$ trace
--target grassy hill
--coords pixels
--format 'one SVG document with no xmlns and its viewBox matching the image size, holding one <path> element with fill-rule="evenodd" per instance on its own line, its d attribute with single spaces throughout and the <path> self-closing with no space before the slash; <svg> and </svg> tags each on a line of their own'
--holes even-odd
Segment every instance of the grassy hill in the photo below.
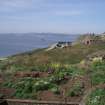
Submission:
<svg viewBox="0 0 105 105">
<path fill-rule="evenodd" d="M 40 49 L 11 56 L 6 59 L 0 61 L 0 79 L 1 77 L 0 87 L 5 88 L 10 91 L 5 94 L 10 98 L 29 99 L 45 100 L 50 101 L 64 101 L 66 97 L 67 101 L 74 101 L 87 103 L 87 105 L 103 105 L 104 102 L 105 104 L 103 96 L 105 97 L 105 88 L 104 83 L 105 85 L 105 78 L 104 80 L 105 74 L 105 61 L 100 61 L 92 62 L 89 64 L 81 64 L 81 60 L 82 62 L 87 56 L 99 51 L 105 51 L 105 44 L 101 44 L 85 45 L 81 44 L 77 44 L 70 47 L 64 48 L 58 48 L 47 51 L 45 50 L 47 49 Z M 94 103 L 98 95 L 99 99 L 96 100 L 98 104 Z M 12 88 L 13 94 L 9 93 Z M 1 90 L 0 92 L 3 94 Z M 7 95 L 10 94 L 10 96 Z M 102 101 L 99 100 L 101 99 Z"/>
<path fill-rule="evenodd" d="M 41 49 L 35 50 L 28 52 L 27 52 L 20 54 L 15 55 L 8 57 L 9 58 L 0 62 L 0 66 L 1 70 L 3 70 L 10 73 L 18 71 L 39 71 L 37 70 L 45 71 L 49 69 L 50 68 L 55 68 L 52 66 L 57 66 L 74 65 L 79 63 L 83 60 L 86 59 L 87 56 L 93 54 L 91 53 L 97 52 L 103 50 L 105 50 L 105 45 L 103 44 L 86 45 L 80 44 L 76 44 L 78 45 L 75 45 L 71 47 L 64 48 L 60 49 L 62 48 L 57 48 L 52 50 L 46 51 L 46 49 Z"/>
<path fill-rule="evenodd" d="M 13 56 L 12 56 L 9 58 L 10 62 L 22 65 L 30 66 L 43 64 L 50 63 L 56 63 L 67 64 L 71 64 L 80 63 L 80 61 L 86 58 L 86 56 L 94 52 L 101 51 L 99 50 L 103 50 L 105 49 L 105 45 L 104 44 L 88 45 L 90 46 L 83 45 L 77 44 L 79 45 L 74 45 L 74 46 L 61 49 L 59 49 L 59 48 L 48 51 L 45 51 L 45 49 L 36 50 L 31 52 L 20 54 Z"/>
</svg>

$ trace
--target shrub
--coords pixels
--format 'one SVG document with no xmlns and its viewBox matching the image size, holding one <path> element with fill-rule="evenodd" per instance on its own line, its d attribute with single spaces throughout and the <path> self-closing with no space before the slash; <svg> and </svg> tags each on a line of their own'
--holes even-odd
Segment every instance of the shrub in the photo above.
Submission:
<svg viewBox="0 0 105 105">
<path fill-rule="evenodd" d="M 53 93 L 58 94 L 60 94 L 60 90 L 59 90 L 58 86 L 54 85 L 56 86 L 54 86 L 50 89 Z"/>
<path fill-rule="evenodd" d="M 16 71 L 22 71 L 27 70 L 27 67 L 23 65 L 24 66 L 20 65 L 14 64 L 10 66 L 10 69 Z"/>
<path fill-rule="evenodd" d="M 93 85 L 97 85 L 103 83 L 105 83 L 105 62 L 103 62 L 105 61 L 101 62 L 97 61 L 99 62 L 94 62 L 91 67 L 91 80 Z"/>
<path fill-rule="evenodd" d="M 86 105 L 105 105 L 105 89 L 97 89 L 93 91 L 88 98 L 87 101 Z"/>
<path fill-rule="evenodd" d="M 61 67 L 62 65 L 59 63 L 52 63 L 51 62 L 50 67 L 56 69 Z"/>
<path fill-rule="evenodd" d="M 33 86 L 33 88 L 37 93 L 37 91 L 48 90 L 51 84 L 49 82 L 42 80 L 41 81 L 37 81 Z"/>
<path fill-rule="evenodd" d="M 0 61 L 0 69 L 1 71 L 6 70 L 6 66 L 8 66 L 4 63 L 1 63 Z"/>
<path fill-rule="evenodd" d="M 79 68 L 75 66 L 73 67 L 72 65 L 69 69 L 69 72 L 71 72 L 72 77 L 84 75 L 85 74 L 85 70 Z"/>
<path fill-rule="evenodd" d="M 52 84 L 49 80 L 49 78 L 42 79 L 38 78 L 37 79 L 29 77 L 27 78 L 18 79 L 17 81 L 13 82 L 14 81 L 9 81 L 5 83 L 4 84 L 5 88 L 6 87 L 14 88 L 16 90 L 14 94 L 15 97 L 18 98 L 32 98 L 30 99 L 36 98 L 36 97 L 35 93 L 36 95 L 38 91 L 49 90 L 50 90 L 56 94 L 60 93 L 59 92 L 59 89 L 57 85 L 53 83 Z"/>
<path fill-rule="evenodd" d="M 0 98 L 1 100 L 4 96 L 4 95 L 0 93 Z"/>
<path fill-rule="evenodd" d="M 79 83 L 75 83 L 73 87 L 72 86 L 72 90 L 71 88 L 67 95 L 73 97 L 74 96 L 78 96 L 83 95 L 84 89 L 84 87 L 82 83 L 78 82 Z"/>
<path fill-rule="evenodd" d="M 7 81 L 2 84 L 3 86 L 4 87 L 11 88 L 13 85 L 12 81 Z"/>
<path fill-rule="evenodd" d="M 100 70 L 105 70 L 105 61 L 101 62 L 100 61 L 92 63 L 91 67 L 93 71 L 94 70 L 97 70 L 102 69 Z"/>
<path fill-rule="evenodd" d="M 91 76 L 91 80 L 93 85 L 96 85 L 100 84 L 105 83 L 105 73 L 104 73 L 100 71 L 97 72 L 92 74 Z"/>
</svg>

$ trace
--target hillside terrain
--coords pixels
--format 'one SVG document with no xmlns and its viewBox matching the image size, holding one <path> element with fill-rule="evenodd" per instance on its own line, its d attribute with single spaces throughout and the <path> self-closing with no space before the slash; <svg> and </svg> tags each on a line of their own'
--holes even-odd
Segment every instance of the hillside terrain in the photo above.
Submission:
<svg viewBox="0 0 105 105">
<path fill-rule="evenodd" d="M 39 49 L 28 52 L 23 53 L 7 57 L 8 58 L 2 59 L 0 61 L 0 93 L 1 97 L 5 98 L 30 99 L 38 100 L 55 101 L 65 101 L 74 102 L 72 101 L 84 103 L 87 105 L 105 105 L 105 52 L 105 47 L 104 36 L 86 35 L 86 36 L 79 39 L 70 46 L 67 46 L 63 48 L 55 48 L 51 50 L 46 51 L 47 48 Z"/>
</svg>

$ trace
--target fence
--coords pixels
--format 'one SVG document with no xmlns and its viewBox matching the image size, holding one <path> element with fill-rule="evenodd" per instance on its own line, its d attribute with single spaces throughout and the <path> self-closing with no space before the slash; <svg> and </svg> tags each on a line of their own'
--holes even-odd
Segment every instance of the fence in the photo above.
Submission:
<svg viewBox="0 0 105 105">
<path fill-rule="evenodd" d="M 50 101 L 41 101 L 29 100 L 25 100 L 11 99 L 6 99 L 7 105 L 80 105 L 80 103 L 78 102 L 64 102 Z"/>
</svg>

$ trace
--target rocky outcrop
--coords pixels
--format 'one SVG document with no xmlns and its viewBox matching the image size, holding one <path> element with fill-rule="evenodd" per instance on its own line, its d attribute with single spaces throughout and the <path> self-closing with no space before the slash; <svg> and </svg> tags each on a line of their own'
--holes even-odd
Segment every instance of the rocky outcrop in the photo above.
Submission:
<svg viewBox="0 0 105 105">
<path fill-rule="evenodd" d="M 88 61 L 101 60 L 105 60 L 105 51 L 100 51 L 93 53 L 87 56 L 86 58 Z"/>
</svg>

